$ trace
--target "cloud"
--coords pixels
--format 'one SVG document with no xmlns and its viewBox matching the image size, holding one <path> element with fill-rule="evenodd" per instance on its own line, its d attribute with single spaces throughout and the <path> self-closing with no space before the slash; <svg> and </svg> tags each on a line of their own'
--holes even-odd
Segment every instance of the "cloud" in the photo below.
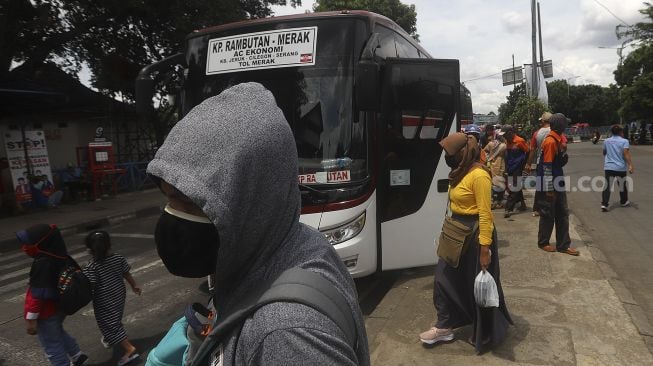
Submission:
<svg viewBox="0 0 653 366">
<path fill-rule="evenodd" d="M 417 13 L 417 31 L 420 35 L 421 45 L 435 58 L 448 58 L 460 60 L 461 78 L 472 94 L 475 113 L 496 112 L 500 104 L 504 102 L 513 86 L 503 87 L 499 72 L 511 66 L 514 53 L 516 66 L 531 62 L 531 13 L 530 2 L 522 0 L 400 0 L 405 4 L 415 4 Z M 544 58 L 553 60 L 554 79 L 565 79 L 578 76 L 569 82 L 577 84 L 592 83 L 604 86 L 614 83 L 614 72 L 619 59 L 615 49 L 599 49 L 598 46 L 616 47 L 621 45 L 615 34 L 615 26 L 621 23 L 605 7 L 629 25 L 645 20 L 638 10 L 644 7 L 642 0 L 540 0 Z M 312 7 L 313 1 L 304 0 L 302 8 L 276 7 L 277 15 L 299 13 Z M 629 46 L 623 54 L 633 49 Z"/>
<path fill-rule="evenodd" d="M 522 34 L 526 31 L 530 31 L 530 25 L 531 21 L 530 16 L 526 16 L 525 14 L 512 11 L 509 11 L 501 16 L 501 23 L 508 33 L 515 33 Z"/>
</svg>

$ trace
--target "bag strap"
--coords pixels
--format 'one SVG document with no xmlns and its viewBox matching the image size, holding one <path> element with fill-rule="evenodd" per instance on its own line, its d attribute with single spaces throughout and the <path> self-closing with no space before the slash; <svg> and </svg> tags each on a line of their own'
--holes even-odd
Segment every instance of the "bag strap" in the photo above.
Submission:
<svg viewBox="0 0 653 366">
<path fill-rule="evenodd" d="M 299 303 L 310 307 L 325 315 L 338 325 L 345 335 L 349 344 L 355 349 L 357 348 L 357 332 L 351 309 L 343 296 L 332 283 L 318 273 L 299 268 L 292 268 L 283 272 L 277 279 L 267 286 L 262 286 L 248 296 L 236 307 L 234 311 L 217 320 L 215 327 L 206 338 L 198 350 L 191 364 L 193 366 L 203 365 L 210 352 L 220 343 L 223 338 L 231 333 L 237 326 L 241 326 L 244 321 L 264 305 L 277 302 L 286 302 Z"/>
</svg>

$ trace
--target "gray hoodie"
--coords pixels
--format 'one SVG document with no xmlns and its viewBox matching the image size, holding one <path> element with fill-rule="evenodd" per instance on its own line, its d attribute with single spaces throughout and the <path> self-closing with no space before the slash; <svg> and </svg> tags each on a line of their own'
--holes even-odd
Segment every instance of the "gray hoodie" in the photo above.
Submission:
<svg viewBox="0 0 653 366">
<path fill-rule="evenodd" d="M 357 326 L 358 350 L 354 351 L 338 326 L 325 315 L 307 306 L 294 303 L 275 303 L 264 306 L 245 322 L 239 337 L 234 333 L 223 345 L 224 364 L 298 364 L 343 365 L 352 364 L 369 365 L 369 353 L 365 328 L 353 282 L 337 253 L 319 232 L 299 222 L 300 200 L 297 177 L 297 153 L 293 134 L 272 94 L 259 83 L 247 83 L 234 86 L 198 105 L 176 124 L 148 166 L 148 173 L 161 178 L 189 197 L 216 226 L 220 237 L 220 245 L 217 257 L 215 304 L 218 314 L 231 312 L 240 299 L 263 281 L 276 277 L 288 268 L 299 267 L 322 274 L 343 294 L 350 306 Z"/>
</svg>

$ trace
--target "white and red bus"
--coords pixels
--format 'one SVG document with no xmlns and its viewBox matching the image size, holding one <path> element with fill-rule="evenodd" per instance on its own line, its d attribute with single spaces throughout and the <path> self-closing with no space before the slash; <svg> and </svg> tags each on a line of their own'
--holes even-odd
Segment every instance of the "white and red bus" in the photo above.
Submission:
<svg viewBox="0 0 653 366">
<path fill-rule="evenodd" d="M 259 82 L 273 93 L 295 135 L 299 161 L 298 179 L 302 196 L 301 221 L 321 231 L 335 248 L 354 277 L 369 275 L 377 271 L 430 265 L 436 263 L 435 246 L 447 204 L 448 172 L 439 140 L 459 129 L 460 93 L 459 61 L 435 59 L 396 24 L 385 17 L 365 11 L 344 11 L 284 16 L 232 23 L 196 31 L 186 37 L 183 52 L 146 67 L 141 72 L 136 83 L 138 107 L 142 111 L 150 109 L 154 86 L 172 69 L 183 75 L 177 104 L 180 118 L 205 99 L 218 94 L 230 86 L 251 81 Z"/>
</svg>

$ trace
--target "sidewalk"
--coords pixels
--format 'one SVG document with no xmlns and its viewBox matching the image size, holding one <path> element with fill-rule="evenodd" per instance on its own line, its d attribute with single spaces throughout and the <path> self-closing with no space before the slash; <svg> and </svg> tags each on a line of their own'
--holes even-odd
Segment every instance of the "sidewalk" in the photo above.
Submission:
<svg viewBox="0 0 653 366">
<path fill-rule="evenodd" d="M 119 194 L 113 197 L 104 198 L 96 201 L 65 204 L 53 209 L 46 209 L 15 216 L 0 219 L 0 254 L 18 248 L 14 232 L 38 223 L 55 224 L 61 229 L 63 236 L 98 227 L 116 224 L 124 220 L 157 214 L 165 203 L 165 198 L 158 189 L 150 189 L 141 191 Z"/>
<path fill-rule="evenodd" d="M 559 253 L 549 253 L 539 250 L 536 245 L 538 218 L 532 217 L 530 211 L 514 215 L 509 219 L 504 219 L 501 210 L 494 213 L 498 232 L 501 267 L 501 278 L 507 304 L 515 325 L 509 329 L 508 338 L 501 346 L 480 356 L 475 355 L 474 349 L 465 341 L 471 332 L 468 326 L 457 330 L 455 342 L 426 347 L 417 339 L 420 332 L 426 330 L 435 319 L 432 295 L 434 266 L 404 272 L 372 314 L 366 319 L 372 363 L 377 366 L 388 365 L 432 365 L 437 364 L 468 365 L 653 365 L 653 357 L 624 305 L 606 277 L 604 267 L 591 255 L 600 256 L 600 252 L 584 243 L 591 243 L 572 214 L 570 233 L 573 245 L 581 251 L 579 258 Z"/>
<path fill-rule="evenodd" d="M 653 357 L 640 333 L 653 334 L 653 330 L 641 329 L 646 325 L 638 321 L 636 327 L 629 313 L 633 315 L 630 302 L 623 301 L 625 288 L 612 287 L 621 282 L 608 279 L 611 271 L 596 248 L 586 245 L 592 242 L 572 214 L 570 232 L 574 245 L 581 250 L 581 257 L 574 257 L 557 253 L 546 253 L 535 247 L 538 219 L 525 212 L 504 220 L 501 211 L 496 211 L 495 223 L 499 234 L 499 247 L 501 262 L 501 278 L 508 308 L 515 323 L 509 330 L 508 338 L 501 346 L 480 356 L 475 355 L 473 348 L 464 341 L 470 335 L 468 327 L 456 331 L 457 341 L 425 348 L 418 339 L 418 334 L 429 327 L 436 317 L 432 302 L 433 266 L 405 271 L 366 320 L 372 363 L 376 366 L 452 364 L 457 365 L 507 365 L 653 365 Z M 12 217 L 0 219 L 0 254 L 16 248 L 15 231 L 37 223 L 56 223 L 65 235 L 158 213 L 166 200 L 157 188 L 144 191 L 123 194 L 98 201 L 64 205 L 58 208 Z"/>
</svg>

